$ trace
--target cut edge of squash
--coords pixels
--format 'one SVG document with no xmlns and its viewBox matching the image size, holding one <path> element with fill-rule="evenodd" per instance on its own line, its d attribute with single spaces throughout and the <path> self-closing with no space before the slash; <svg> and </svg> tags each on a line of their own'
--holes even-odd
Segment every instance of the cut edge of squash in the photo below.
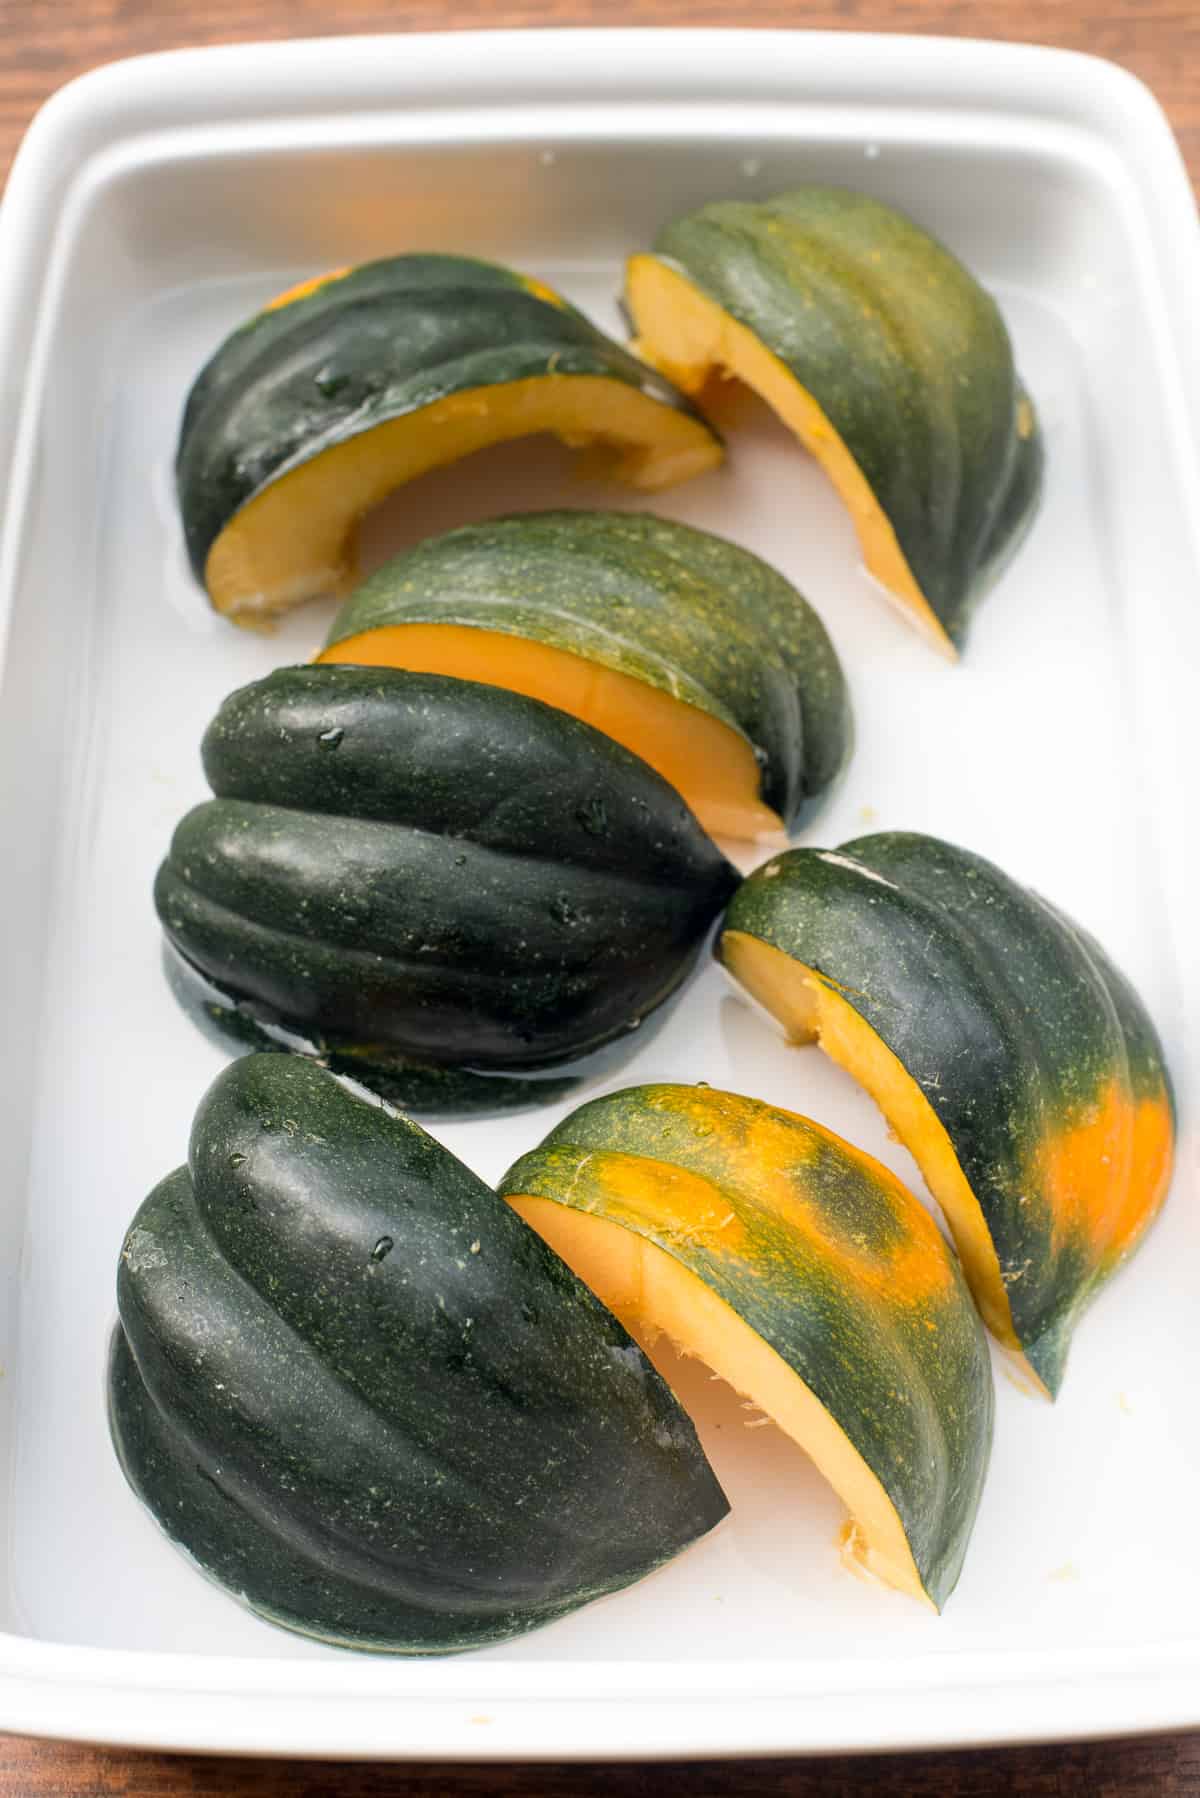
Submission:
<svg viewBox="0 0 1200 1798">
<path fill-rule="evenodd" d="M 272 297 L 261 309 L 259 316 L 283 309 L 318 292 L 355 272 L 355 265 L 344 265 L 297 282 Z"/>
<path fill-rule="evenodd" d="M 619 1319 L 653 1359 L 655 1343 L 664 1336 L 682 1355 L 699 1360 L 802 1448 L 850 1513 L 838 1536 L 843 1562 L 851 1569 L 937 1609 L 922 1580 L 898 1514 L 881 1481 L 813 1391 L 788 1364 L 724 1299 L 672 1255 L 617 1221 L 577 1210 L 556 1200 L 524 1194 L 510 1194 L 507 1201 Z"/>
<path fill-rule="evenodd" d="M 724 448 L 702 421 L 617 378 L 552 373 L 462 391 L 360 431 L 282 472 L 237 510 L 213 542 L 206 559 L 205 582 L 214 609 L 241 624 L 268 629 L 277 615 L 313 598 L 343 595 L 355 578 L 355 527 L 362 516 L 397 488 L 420 475 L 500 442 L 547 431 L 572 446 L 604 451 L 608 475 L 641 491 L 656 491 L 709 470 L 721 461 Z"/>
<path fill-rule="evenodd" d="M 626 296 L 636 336 L 630 349 L 690 396 L 696 397 L 715 373 L 738 379 L 759 395 L 818 461 L 852 517 L 868 577 L 934 647 L 951 660 L 957 660 L 958 650 L 921 590 L 888 519 L 857 462 L 819 404 L 785 364 L 751 331 L 695 286 L 685 274 L 652 254 L 640 253 L 628 260 Z"/>
<path fill-rule="evenodd" d="M 705 830 L 715 836 L 780 846 L 788 841 L 780 816 L 759 798 L 761 771 L 750 742 L 718 717 L 643 680 L 564 649 L 505 632 L 472 625 L 417 623 L 376 627 L 329 646 L 315 658 L 317 662 L 392 667 L 451 676 L 507 688 L 571 714 L 615 740 L 651 766 L 680 793 Z"/>
<path fill-rule="evenodd" d="M 814 1042 L 865 1091 L 881 1111 L 893 1134 L 913 1157 L 927 1187 L 946 1219 L 978 1310 L 992 1335 L 1014 1360 L 1020 1372 L 1045 1398 L 1053 1395 L 1030 1362 L 1015 1327 L 998 1256 L 979 1203 L 962 1170 L 948 1134 L 921 1089 L 898 1058 L 828 978 L 779 949 L 744 931 L 726 930 L 719 940 L 719 957 L 735 981 L 782 1026 L 789 1042 L 800 1046 Z"/>
</svg>

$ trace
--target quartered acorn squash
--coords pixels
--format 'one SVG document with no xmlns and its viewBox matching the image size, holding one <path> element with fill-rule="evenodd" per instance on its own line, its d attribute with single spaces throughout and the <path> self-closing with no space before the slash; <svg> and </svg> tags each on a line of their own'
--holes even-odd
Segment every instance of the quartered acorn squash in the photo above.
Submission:
<svg viewBox="0 0 1200 1798">
<path fill-rule="evenodd" d="M 705 1363 L 802 1445 L 851 1513 L 842 1542 L 850 1562 L 939 1609 L 956 1584 L 981 1493 L 991 1442 L 994 1389 L 985 1339 L 956 1259 L 926 1212 L 889 1171 L 810 1120 L 744 1097 L 699 1086 L 654 1085 L 618 1092 L 583 1105 L 508 1171 L 499 1189 L 649 1349 L 661 1335 Z"/>
<path fill-rule="evenodd" d="M 346 1091 L 332 1076 L 297 1058 L 262 1054 L 232 1064 L 200 1102 L 186 1165 L 160 1183 L 137 1212 L 122 1246 L 109 1389 L 111 1431 L 126 1478 L 171 1538 L 226 1589 L 272 1622 L 334 1644 L 404 1654 L 447 1653 L 503 1641 L 639 1579 L 713 1527 L 728 1508 L 685 1414 L 615 1318 L 486 1185 L 418 1127 Z"/>
<path fill-rule="evenodd" d="M 866 195 L 839 188 L 804 187 L 761 202 L 720 201 L 666 226 L 652 254 L 634 255 L 628 266 L 626 297 L 639 353 L 696 397 L 714 375 L 736 376 L 760 394 L 822 464 L 852 516 L 868 571 L 935 644 L 952 655 L 963 640 L 971 609 L 1016 549 L 1035 511 L 1041 483 L 1042 447 L 1033 405 L 1016 374 L 1009 336 L 997 306 L 959 261 L 912 221 Z"/>
<path fill-rule="evenodd" d="M 777 838 L 813 809 L 849 754 L 850 716 L 842 667 L 819 617 L 785 578 L 750 552 L 708 532 L 645 514 L 561 511 L 523 515 L 466 527 L 426 541 L 382 567 L 350 597 L 335 621 L 320 660 L 425 669 L 509 687 L 573 713 L 638 754 L 677 788 L 708 831 L 728 837 Z"/>
<path fill-rule="evenodd" d="M 988 1324 L 1052 1396 L 1058 1389 L 1079 1312 L 1134 1249 L 1165 1197 L 1173 1160 L 1174 1116 L 1170 1082 L 1155 1029 L 1134 989 L 1094 941 L 1047 902 L 978 855 L 918 833 L 882 833 L 850 841 L 835 851 L 803 848 L 778 856 L 745 881 L 727 915 L 717 951 L 727 970 L 801 1042 L 815 1040 L 866 1088 L 917 1161 L 956 1238 L 977 1303 Z"/>
<path fill-rule="evenodd" d="M 542 431 L 608 451 L 614 477 L 650 491 L 688 478 L 720 462 L 722 445 L 685 398 L 655 371 L 641 364 L 544 283 L 502 267 L 460 256 L 411 253 L 338 271 L 284 293 L 230 336 L 209 361 L 189 393 L 177 452 L 176 481 L 188 554 L 216 609 L 243 624 L 266 625 L 273 615 L 307 599 L 345 590 L 354 575 L 354 526 L 363 514 L 404 482 L 489 445 Z"/>
</svg>

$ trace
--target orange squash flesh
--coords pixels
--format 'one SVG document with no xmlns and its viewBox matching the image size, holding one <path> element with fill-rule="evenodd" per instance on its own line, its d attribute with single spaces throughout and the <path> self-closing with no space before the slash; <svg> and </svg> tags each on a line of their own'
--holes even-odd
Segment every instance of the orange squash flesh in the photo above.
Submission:
<svg viewBox="0 0 1200 1798">
<path fill-rule="evenodd" d="M 397 487 L 423 473 L 500 442 L 548 431 L 574 446 L 595 446 L 608 454 L 611 476 L 640 490 L 654 491 L 704 472 L 721 460 L 721 446 L 686 413 L 675 412 L 630 384 L 597 376 L 547 375 L 462 391 L 353 435 L 277 478 L 238 510 L 213 543 L 205 564 L 205 580 L 214 608 L 249 626 L 268 627 L 275 615 L 311 598 L 344 594 L 355 581 L 354 532 L 359 519 Z"/>
<path fill-rule="evenodd" d="M 499 1190 L 652 1352 L 662 1338 L 703 1363 L 804 1449 L 846 1505 L 850 1518 L 840 1537 L 848 1564 L 940 1608 L 958 1577 L 986 1471 L 992 1424 L 992 1376 L 986 1341 L 956 1259 L 926 1211 L 888 1170 L 811 1120 L 752 1099 L 703 1086 L 653 1085 L 608 1094 L 577 1109 L 505 1174 Z"/>
<path fill-rule="evenodd" d="M 791 1044 L 816 1043 L 871 1096 L 895 1134 L 912 1155 L 950 1227 L 976 1301 L 990 1331 L 1020 1362 L 1040 1391 L 1043 1385 L 1022 1356 L 997 1255 L 978 1203 L 963 1174 L 948 1135 L 922 1091 L 897 1058 L 832 984 L 782 951 L 746 933 L 728 929 L 720 942 L 722 961 L 735 980 L 781 1024 Z"/>
<path fill-rule="evenodd" d="M 779 816 L 758 797 L 761 773 L 749 742 L 719 719 L 641 680 L 590 661 L 567 650 L 501 632 L 456 625 L 410 624 L 380 627 L 343 640 L 322 652 L 317 661 L 393 667 L 452 676 L 507 688 L 569 712 L 628 748 L 676 787 L 709 834 L 772 843 L 787 841 Z"/>
<path fill-rule="evenodd" d="M 663 1338 L 683 1354 L 700 1360 L 802 1448 L 845 1505 L 849 1515 L 839 1537 L 844 1561 L 855 1569 L 930 1605 L 895 1509 L 880 1481 L 810 1388 L 714 1291 L 663 1250 L 619 1224 L 528 1195 L 512 1195 L 508 1201 L 615 1314 L 652 1359 Z M 647 1180 L 661 1181 L 673 1171 L 651 1162 L 641 1170 Z M 703 1216 L 691 1225 L 696 1231 L 715 1226 Z M 712 1188 L 704 1187 L 711 1211 Z"/>
<path fill-rule="evenodd" d="M 721 939 L 720 957 L 734 979 L 781 1024 L 792 1043 L 815 1042 L 873 1098 L 895 1134 L 912 1155 L 950 1227 L 978 1307 L 990 1331 L 1017 1362 L 1024 1377 L 1049 1398 L 1054 1393 L 1029 1359 L 1014 1323 L 1009 1291 L 983 1210 L 964 1173 L 949 1136 L 922 1089 L 833 980 L 759 938 L 728 928 Z M 1110 1275 L 1132 1252 L 1165 1200 L 1173 1165 L 1174 1123 L 1168 1094 L 1138 1097 L 1115 1077 L 1100 1088 L 1092 1105 L 1068 1120 L 1048 1119 L 1030 1154 L 1029 1192 L 1038 1196 L 1050 1233 L 1038 1252 L 1048 1258 L 1077 1255 L 1084 1244 L 1089 1272 L 1084 1295 Z M 1009 1273 L 1009 1281 L 1022 1277 L 1018 1267 Z"/>
<path fill-rule="evenodd" d="M 867 572 L 936 648 L 952 660 L 958 653 L 919 586 L 887 518 L 859 466 L 817 401 L 758 337 L 697 288 L 688 278 L 654 255 L 642 254 L 629 258 L 626 289 L 638 336 L 631 349 L 694 398 L 716 374 L 735 377 L 761 396 L 822 466 L 853 520 Z"/>
<path fill-rule="evenodd" d="M 278 311 L 312 295 L 353 272 L 353 264 L 340 267 L 300 281 L 275 295 L 261 310 L 266 313 Z"/>
</svg>

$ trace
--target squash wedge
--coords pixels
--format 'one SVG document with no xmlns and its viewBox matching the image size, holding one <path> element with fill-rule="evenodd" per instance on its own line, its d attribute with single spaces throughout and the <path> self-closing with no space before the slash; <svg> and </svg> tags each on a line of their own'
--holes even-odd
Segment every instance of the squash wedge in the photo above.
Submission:
<svg viewBox="0 0 1200 1798">
<path fill-rule="evenodd" d="M 737 377 L 760 395 L 821 464 L 853 518 L 867 571 L 934 645 L 952 657 L 963 641 L 971 610 L 1015 551 L 1035 512 L 1041 484 L 1042 450 L 1033 404 L 1017 378 L 1008 333 L 996 304 L 952 255 L 908 218 L 862 194 L 810 186 L 760 202 L 719 202 L 669 224 L 652 254 L 636 254 L 628 264 L 626 298 L 638 353 L 695 398 L 716 375 Z"/>
<path fill-rule="evenodd" d="M 189 395 L 177 450 L 176 481 L 189 557 L 215 608 L 240 623 L 264 627 L 278 613 L 313 597 L 345 592 L 353 583 L 356 521 L 394 489 L 423 473 L 493 444 L 544 431 L 604 451 L 616 479 L 650 491 L 684 480 L 720 462 L 721 443 L 683 396 L 600 331 L 544 283 L 490 264 L 452 255 L 405 255 L 338 272 L 289 290 L 231 335 L 202 370 Z"/>
<path fill-rule="evenodd" d="M 922 1207 L 887 1170 L 811 1121 L 752 1099 L 701 1087 L 658 1085 L 618 1092 L 580 1107 L 505 1175 L 500 1190 L 651 1352 L 660 1336 L 705 1363 L 802 1445 L 848 1507 L 842 1550 L 851 1563 L 910 1595 L 941 1608 L 959 1576 L 990 1453 L 994 1390 L 985 1339 L 955 1257 Z"/>
<path fill-rule="evenodd" d="M 918 833 L 878 833 L 828 851 L 806 848 L 777 857 L 744 882 L 727 914 L 717 953 L 728 970 L 800 1042 L 815 1040 L 869 1092 L 918 1164 L 955 1237 L 977 1303 L 990 1329 L 1051 1397 L 1061 1384 L 1071 1335 L 1085 1306 L 1135 1248 L 1165 1199 L 1173 1161 L 1174 1105 L 1161 1045 L 1142 1001 L 1097 943 L 1049 904 L 977 855 Z"/>
</svg>

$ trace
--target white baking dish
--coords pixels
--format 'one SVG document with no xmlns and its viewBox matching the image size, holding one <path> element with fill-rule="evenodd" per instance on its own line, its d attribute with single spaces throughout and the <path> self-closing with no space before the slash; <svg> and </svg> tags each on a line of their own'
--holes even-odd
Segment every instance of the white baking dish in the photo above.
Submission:
<svg viewBox="0 0 1200 1798">
<path fill-rule="evenodd" d="M 1053 52 L 976 43 L 797 34 L 616 32 L 378 39 L 191 52 L 116 65 L 73 84 L 43 110 L 16 163 L 0 224 L 0 471 L 11 458 L 0 576 L 8 642 L 0 705 L 0 820 L 8 847 L 2 956 L 7 1017 L 0 1088 L 0 1624 L 0 1727 L 138 1744 L 331 1755 L 504 1757 L 802 1752 L 1110 1733 L 1200 1724 L 1200 1551 L 1191 1517 L 1200 1478 L 1194 771 L 1198 768 L 1200 251 L 1188 183 L 1161 114 L 1141 86 L 1109 65 Z M 843 1572 L 834 1545 L 839 1509 L 797 1452 L 694 1370 L 679 1375 L 735 1509 L 720 1531 L 650 1581 L 511 1646 L 444 1663 L 396 1663 L 323 1650 L 263 1625 L 203 1580 L 162 1538 L 125 1489 L 106 1440 L 101 1379 L 118 1245 L 132 1209 L 182 1155 L 192 1109 L 221 1059 L 176 1009 L 161 977 L 149 884 L 175 818 L 202 793 L 198 735 L 227 689 L 313 647 L 326 619 L 312 611 L 263 641 L 212 620 L 179 559 L 168 477 L 174 434 L 189 379 L 226 329 L 297 276 L 410 246 L 471 251 L 536 270 L 612 324 L 621 258 L 675 212 L 719 194 L 762 195 L 813 178 L 860 186 L 904 206 L 956 248 L 1001 297 L 1047 431 L 1045 507 L 1028 545 L 982 611 L 961 668 L 934 658 L 858 574 L 850 526 L 816 469 L 763 420 L 735 441 L 730 469 L 663 498 L 661 510 L 723 531 L 779 562 L 827 617 L 852 679 L 858 719 L 857 759 L 810 839 L 834 842 L 874 825 L 927 828 L 993 855 L 1078 916 L 1131 972 L 1161 1024 L 1179 1086 L 1184 1141 L 1174 1197 L 1146 1249 L 1085 1322 L 1057 1408 L 1026 1398 L 1001 1370 L 994 1466 L 962 1584 L 940 1620 Z M 789 1051 L 709 973 L 617 1079 L 704 1078 L 811 1112 L 921 1184 L 867 1101 L 813 1051 Z M 369 528 L 370 551 L 487 511 L 613 497 L 571 481 L 566 453 L 534 444 L 427 481 Z M 495 1177 L 559 1112 L 438 1131 L 478 1172 Z"/>
</svg>

